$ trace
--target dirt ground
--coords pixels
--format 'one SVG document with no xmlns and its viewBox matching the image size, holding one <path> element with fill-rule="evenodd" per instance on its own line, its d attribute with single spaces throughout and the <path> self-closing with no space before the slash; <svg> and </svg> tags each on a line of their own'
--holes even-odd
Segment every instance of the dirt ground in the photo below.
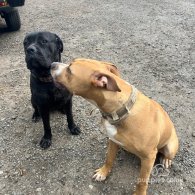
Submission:
<svg viewBox="0 0 195 195">
<path fill-rule="evenodd" d="M 26 33 L 39 30 L 45 30 L 57 33 L 62 39 L 64 43 L 63 62 L 69 62 L 74 58 L 81 57 L 92 58 L 112 62 L 118 66 L 124 79 L 131 83 L 146 94 L 159 102 L 170 115 L 175 124 L 180 142 L 180 149 L 169 172 L 165 176 L 161 173 L 152 175 L 148 191 L 148 195 L 186 195 L 195 194 L 195 111 L 195 4 L 194 0 L 139 0 L 79 0 L 75 1 L 69 0 L 64 1 L 56 0 L 26 0 L 25 6 L 19 9 L 22 22 L 21 31 L 11 33 L 3 32 L 4 25 L 1 20 L 0 26 L 1 30 L 0 37 L 0 195 L 54 194 L 59 195 L 77 194 L 90 195 L 102 194 L 119 195 L 132 194 L 139 173 L 140 163 L 138 158 L 122 150 L 118 154 L 112 172 L 105 182 L 99 183 L 92 180 L 92 176 L 95 169 L 102 165 L 105 157 L 107 139 L 100 129 L 100 113 L 89 114 L 93 106 L 81 98 L 75 96 L 73 110 L 76 123 L 80 126 L 82 133 L 78 136 L 72 136 L 67 129 L 66 118 L 60 114 L 53 114 L 51 118 L 51 124 L 53 132 L 53 144 L 48 150 L 42 150 L 39 146 L 39 142 L 43 133 L 42 122 L 34 124 L 31 120 L 32 110 L 30 102 L 29 75 L 25 62 L 22 42 Z"/>
</svg>

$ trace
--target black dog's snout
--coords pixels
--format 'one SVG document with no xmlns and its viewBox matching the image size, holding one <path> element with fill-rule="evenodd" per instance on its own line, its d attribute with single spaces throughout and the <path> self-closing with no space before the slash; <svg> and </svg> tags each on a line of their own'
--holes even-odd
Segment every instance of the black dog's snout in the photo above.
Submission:
<svg viewBox="0 0 195 195">
<path fill-rule="evenodd" d="M 29 46 L 27 49 L 27 53 L 29 54 L 33 54 L 36 53 L 36 48 L 33 46 Z"/>
<path fill-rule="evenodd" d="M 60 62 L 53 62 L 51 65 L 51 69 L 55 69 L 59 63 Z"/>
</svg>

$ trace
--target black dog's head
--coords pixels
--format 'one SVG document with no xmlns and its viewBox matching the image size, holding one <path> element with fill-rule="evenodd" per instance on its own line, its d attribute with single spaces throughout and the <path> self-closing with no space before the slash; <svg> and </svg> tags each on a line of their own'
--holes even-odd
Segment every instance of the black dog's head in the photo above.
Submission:
<svg viewBox="0 0 195 195">
<path fill-rule="evenodd" d="M 62 41 L 56 34 L 48 32 L 34 32 L 27 34 L 24 40 L 23 45 L 24 43 L 25 59 L 27 64 L 27 68 L 36 72 L 39 71 L 49 70 L 52 62 L 57 61 L 61 61 L 61 54 L 63 51 L 63 45 Z"/>
</svg>

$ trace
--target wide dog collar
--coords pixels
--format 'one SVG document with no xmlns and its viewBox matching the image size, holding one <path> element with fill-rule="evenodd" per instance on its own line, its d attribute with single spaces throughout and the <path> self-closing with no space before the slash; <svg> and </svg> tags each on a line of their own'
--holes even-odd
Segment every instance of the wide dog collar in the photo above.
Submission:
<svg viewBox="0 0 195 195">
<path fill-rule="evenodd" d="M 33 73 L 31 73 L 32 76 L 42 82 L 49 83 L 53 82 L 53 77 L 50 75 L 46 77 L 39 77 L 37 76 Z"/>
<path fill-rule="evenodd" d="M 130 96 L 126 103 L 119 109 L 118 110 L 111 113 L 109 113 L 101 112 L 103 117 L 104 118 L 109 121 L 110 124 L 114 125 L 118 123 L 122 120 L 126 118 L 130 112 L 131 109 L 136 101 L 137 93 L 138 90 L 132 85 L 131 84 L 132 88 L 132 91 Z"/>
</svg>

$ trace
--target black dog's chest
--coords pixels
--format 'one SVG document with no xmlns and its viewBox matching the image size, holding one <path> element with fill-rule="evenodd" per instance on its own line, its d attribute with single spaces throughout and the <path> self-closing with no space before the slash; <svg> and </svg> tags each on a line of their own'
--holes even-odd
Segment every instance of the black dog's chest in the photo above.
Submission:
<svg viewBox="0 0 195 195">
<path fill-rule="evenodd" d="M 57 110 L 69 100 L 72 96 L 66 89 L 61 89 L 55 86 L 54 83 L 44 83 L 38 84 L 38 85 L 33 82 L 31 82 L 31 86 L 32 100 L 35 104 L 42 106 L 43 105 L 50 107 L 53 111 L 53 109 Z"/>
<path fill-rule="evenodd" d="M 60 89 L 56 87 L 53 87 L 53 89 L 51 93 L 51 97 L 53 94 L 53 101 L 57 103 L 59 103 L 63 100 L 72 98 L 71 97 L 71 94 L 65 89 Z"/>
</svg>

